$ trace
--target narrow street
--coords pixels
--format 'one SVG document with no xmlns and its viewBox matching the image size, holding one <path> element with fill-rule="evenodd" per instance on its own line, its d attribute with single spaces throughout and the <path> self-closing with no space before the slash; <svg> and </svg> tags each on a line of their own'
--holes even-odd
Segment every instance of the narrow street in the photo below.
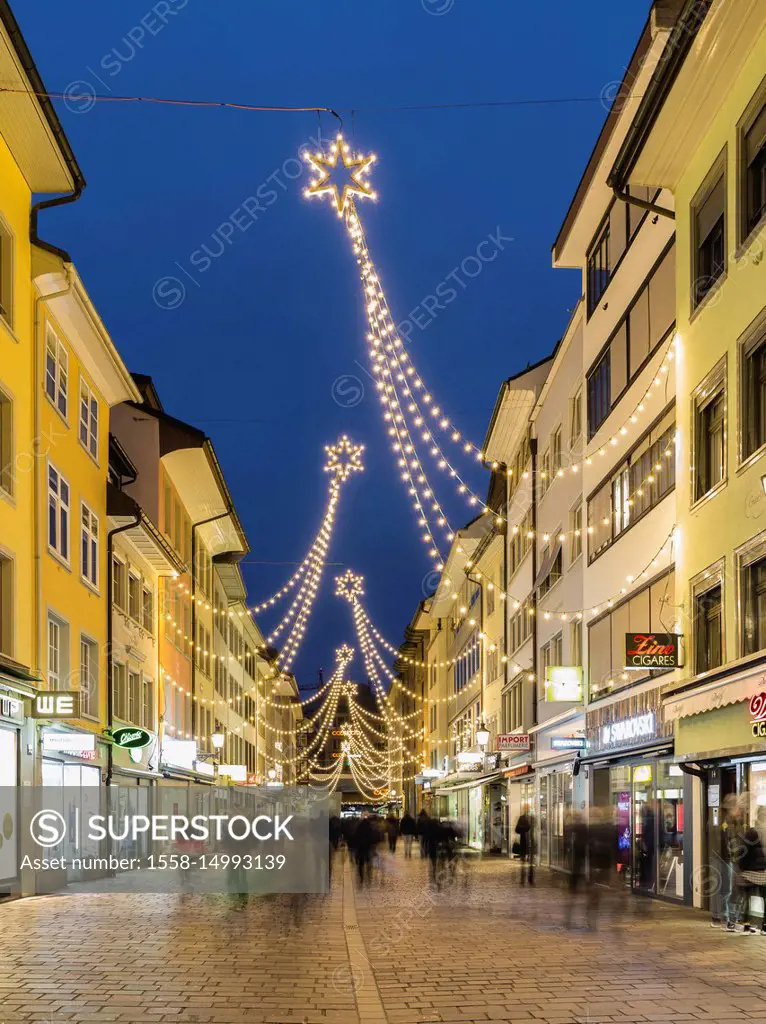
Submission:
<svg viewBox="0 0 766 1024">
<path fill-rule="evenodd" d="M 234 1024 L 240 1022 L 371 1024 L 486 1021 L 585 1024 L 703 1021 L 766 1021 L 766 997 L 762 981 L 766 939 L 712 930 L 705 915 L 680 908 L 634 901 L 603 900 L 598 933 L 587 932 L 576 917 L 572 931 L 563 930 L 564 893 L 544 874 L 535 890 L 522 889 L 506 860 L 484 860 L 440 893 L 427 887 L 425 866 L 417 856 L 406 862 L 401 847 L 367 891 L 358 892 L 349 865 L 335 872 L 333 893 L 326 897 L 273 897 L 241 906 L 222 897 L 83 895 L 38 898 L 9 903 L 0 907 L 0 999 L 2 1024 L 177 1021 L 194 1024 Z"/>
</svg>

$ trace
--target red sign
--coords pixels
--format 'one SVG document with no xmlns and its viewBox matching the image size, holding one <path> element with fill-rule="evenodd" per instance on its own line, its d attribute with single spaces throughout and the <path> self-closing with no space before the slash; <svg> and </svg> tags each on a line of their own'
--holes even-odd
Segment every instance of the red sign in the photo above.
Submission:
<svg viewBox="0 0 766 1024">
<path fill-rule="evenodd" d="M 498 734 L 496 738 L 496 750 L 500 752 L 528 752 L 531 748 L 531 737 L 527 734 Z"/>
<path fill-rule="evenodd" d="M 752 696 L 749 705 L 752 729 L 752 733 L 755 738 L 766 738 L 766 693 L 762 692 Z"/>
<path fill-rule="evenodd" d="M 679 663 L 678 655 L 679 643 L 679 636 L 675 634 L 663 633 L 627 633 L 626 638 L 626 668 L 651 668 L 664 669 L 677 667 Z"/>
</svg>

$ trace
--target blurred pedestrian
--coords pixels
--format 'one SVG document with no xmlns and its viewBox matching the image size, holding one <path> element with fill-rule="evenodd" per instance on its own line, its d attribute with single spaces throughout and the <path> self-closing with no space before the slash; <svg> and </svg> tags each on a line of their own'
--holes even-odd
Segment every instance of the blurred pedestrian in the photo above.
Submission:
<svg viewBox="0 0 766 1024">
<path fill-rule="evenodd" d="M 392 810 L 387 817 L 385 823 L 385 828 L 388 841 L 389 852 L 395 855 L 400 826 L 399 820 Z"/>
<path fill-rule="evenodd" d="M 411 858 L 412 845 L 414 838 L 417 833 L 417 825 L 415 820 L 407 810 L 401 820 L 400 831 L 404 841 L 404 846 L 405 858 Z"/>
<path fill-rule="evenodd" d="M 377 851 L 377 846 L 381 838 L 376 823 L 370 815 L 365 812 L 355 832 L 355 852 L 358 875 L 360 885 L 370 884 L 372 875 L 372 864 Z"/>
<path fill-rule="evenodd" d="M 531 886 L 535 886 L 535 866 L 534 862 L 535 854 L 535 825 L 534 818 L 528 805 L 524 805 L 515 827 L 515 832 L 518 837 L 518 847 L 521 864 L 520 877 L 520 884 L 524 885 L 527 880 Z"/>
<path fill-rule="evenodd" d="M 735 795 L 730 794 L 724 798 L 721 810 L 721 820 L 718 835 L 718 841 L 711 851 L 711 911 L 713 928 L 725 924 L 727 931 L 735 933 L 738 920 L 738 910 L 734 880 L 734 848 L 739 829 L 737 799 Z"/>
<path fill-rule="evenodd" d="M 580 812 L 574 811 L 565 825 L 565 842 L 570 864 L 569 892 L 565 917 L 565 925 L 567 929 L 571 928 L 573 914 L 580 890 L 587 883 L 586 872 L 588 844 L 588 828 L 586 820 Z"/>
<path fill-rule="evenodd" d="M 597 929 L 601 897 L 604 891 L 612 885 L 618 847 L 617 827 L 610 819 L 610 812 L 594 806 L 591 810 L 588 832 L 588 858 L 589 868 L 587 914 L 588 928 L 593 931 Z"/>
<path fill-rule="evenodd" d="M 421 859 L 427 856 L 426 842 L 426 838 L 430 825 L 431 820 L 425 809 L 421 809 L 417 819 L 417 832 L 420 842 Z"/>
<path fill-rule="evenodd" d="M 754 923 L 751 907 L 752 895 L 759 895 L 763 900 L 766 908 L 766 848 L 763 843 L 766 836 L 766 808 L 759 807 L 754 825 L 745 828 L 740 832 L 743 851 L 738 863 L 740 898 L 743 928 L 746 933 L 754 934 L 757 930 Z M 766 935 L 766 916 L 762 923 L 761 932 Z"/>
</svg>

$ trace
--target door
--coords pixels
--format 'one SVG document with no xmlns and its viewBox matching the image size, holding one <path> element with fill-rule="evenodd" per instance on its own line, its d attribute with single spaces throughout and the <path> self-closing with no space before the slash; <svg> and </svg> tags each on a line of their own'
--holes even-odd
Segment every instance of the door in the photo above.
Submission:
<svg viewBox="0 0 766 1024">
<path fill-rule="evenodd" d="M 737 766 L 716 767 L 709 769 L 706 790 L 707 877 L 703 879 L 702 894 L 706 908 L 710 906 L 710 897 L 719 891 L 722 886 L 727 887 L 721 880 L 721 873 L 726 874 L 727 870 L 722 862 L 721 853 L 724 845 L 726 824 L 725 820 L 724 809 L 737 792 Z"/>
</svg>

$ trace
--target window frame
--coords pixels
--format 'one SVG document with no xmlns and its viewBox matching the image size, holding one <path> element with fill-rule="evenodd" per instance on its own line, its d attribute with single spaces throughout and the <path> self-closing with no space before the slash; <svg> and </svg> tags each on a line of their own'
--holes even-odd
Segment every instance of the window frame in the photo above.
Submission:
<svg viewBox="0 0 766 1024">
<path fill-rule="evenodd" d="M 72 495 L 70 483 L 48 459 L 47 466 L 47 478 L 46 529 L 49 554 L 67 567 L 71 569 L 71 499 Z M 56 544 L 51 544 L 51 522 L 50 518 L 52 497 L 55 511 L 56 535 Z M 66 486 L 68 498 L 65 504 L 62 499 L 61 488 L 62 482 Z M 55 474 L 57 481 L 57 488 L 55 492 L 51 489 L 51 473 Z M 66 555 L 60 549 L 61 539 L 66 535 Z M 62 528 L 62 514 L 65 510 L 66 516 L 66 532 Z"/>
<path fill-rule="evenodd" d="M 742 256 L 766 224 L 766 203 L 758 220 L 749 228 L 747 215 L 748 195 L 747 181 L 748 175 L 748 166 L 746 156 L 746 136 L 766 107 L 766 77 L 765 75 L 736 125 L 737 149 L 736 157 L 737 163 L 737 200 L 736 204 L 737 216 L 737 244 L 736 257 Z"/>
<path fill-rule="evenodd" d="M 15 432 L 14 400 L 9 390 L 0 382 L 0 496 L 13 500 L 15 479 L 14 468 Z"/>
<path fill-rule="evenodd" d="M 750 566 L 766 557 L 766 531 L 763 531 L 734 550 L 734 563 L 736 571 L 736 585 L 737 599 L 735 604 L 737 656 L 741 658 L 760 655 L 766 649 L 766 645 L 758 650 L 749 652 L 745 651 L 745 623 L 746 619 L 744 573 Z"/>
<path fill-rule="evenodd" d="M 745 427 L 748 417 L 748 410 L 746 409 L 747 393 L 745 374 L 747 360 L 762 346 L 766 347 L 766 308 L 754 320 L 738 340 L 737 351 L 737 472 L 741 471 L 760 459 L 766 452 L 766 429 L 763 442 L 751 452 L 746 452 L 746 434 Z M 762 413 L 766 424 L 766 407 Z"/>
<path fill-rule="evenodd" d="M 15 585 L 15 573 L 16 569 L 15 558 L 12 552 L 0 547 L 0 652 L 8 657 L 14 658 L 16 644 Z"/>
<path fill-rule="evenodd" d="M 78 439 L 81 446 L 93 461 L 99 464 L 99 428 L 100 418 L 98 397 L 81 370 L 80 375 L 80 382 L 78 408 Z M 85 392 L 86 417 L 83 421 L 83 392 Z M 85 432 L 85 440 L 83 440 L 83 428 Z"/>
<path fill-rule="evenodd" d="M 69 426 L 69 400 L 70 394 L 69 353 L 65 344 L 49 320 L 45 321 L 45 355 L 42 386 L 47 399 L 64 422 Z M 53 385 L 54 392 L 52 395 L 48 389 L 49 370 L 48 365 L 49 348 L 53 350 L 55 371 Z M 63 393 L 63 411 L 60 403 Z M 62 365 L 63 367 L 63 389 L 62 386 Z"/>
<path fill-rule="evenodd" d="M 715 671 L 727 664 L 726 617 L 727 598 L 725 556 L 692 577 L 689 582 L 690 603 L 691 607 L 690 626 L 691 637 L 690 646 L 690 659 L 694 676 L 709 672 Z M 699 631 L 697 627 L 697 600 L 707 592 L 720 586 L 721 593 L 721 666 L 698 671 L 698 653 Z"/>
<path fill-rule="evenodd" d="M 570 508 L 568 520 L 569 534 L 569 567 L 575 564 L 578 559 L 582 557 L 584 549 L 583 536 L 583 498 L 580 496 Z M 579 519 L 579 527 L 576 525 Z"/>
<path fill-rule="evenodd" d="M 56 692 L 63 690 L 62 683 L 66 683 L 70 679 L 69 656 L 69 622 L 59 615 L 49 609 L 46 618 L 46 678 L 49 690 Z M 58 663 L 55 672 L 51 667 L 51 658 L 52 646 L 51 641 L 52 627 L 57 637 L 57 644 L 56 659 Z M 55 681 L 55 685 L 51 685 L 51 680 Z"/>
<path fill-rule="evenodd" d="M 724 354 L 692 392 L 690 404 L 691 423 L 690 428 L 690 450 L 691 456 L 689 460 L 690 486 L 690 509 L 694 510 L 713 498 L 727 485 L 729 468 L 728 450 L 728 354 Z M 697 478 L 698 444 L 698 417 L 711 402 L 720 388 L 722 390 L 724 403 L 722 448 L 723 462 L 721 479 L 714 485 L 702 493 L 698 493 Z"/>
<path fill-rule="evenodd" d="M 728 171 L 727 148 L 725 145 L 714 161 L 711 167 L 691 201 L 689 210 L 690 221 L 691 250 L 689 255 L 691 260 L 690 295 L 690 321 L 694 318 L 698 312 L 708 304 L 712 295 L 716 294 L 727 278 L 728 268 L 728 233 L 729 229 L 728 204 Z M 723 267 L 720 273 L 701 297 L 698 293 L 700 240 L 698 236 L 698 214 L 701 208 L 717 188 L 721 182 L 724 200 L 723 207 Z"/>
<path fill-rule="evenodd" d="M 81 500 L 80 517 L 80 573 L 81 581 L 94 591 L 99 592 L 100 586 L 100 525 L 99 518 L 84 500 Z M 84 545 L 87 539 L 88 567 L 92 569 L 94 576 L 88 575 L 84 561 Z M 85 513 L 88 518 L 87 528 L 84 522 Z M 95 542 L 95 554 L 93 548 Z M 95 523 L 95 530 L 92 528 Z"/>
<path fill-rule="evenodd" d="M 5 325 L 13 338 L 17 340 L 14 333 L 16 249 L 15 240 L 15 235 L 5 218 L 0 213 L 0 319 Z"/>
<path fill-rule="evenodd" d="M 583 385 L 579 384 L 576 390 L 570 399 L 570 421 L 569 426 L 570 434 L 569 441 L 570 451 L 574 446 L 583 436 L 582 408 L 583 390 Z M 576 424 L 577 433 L 572 432 Z"/>
<path fill-rule="evenodd" d="M 79 679 L 81 708 L 81 717 L 99 722 L 100 705 L 98 683 L 98 645 L 97 641 L 85 633 L 80 632 L 80 639 Z M 83 699 L 83 670 L 83 648 L 88 649 L 89 665 L 93 673 L 89 679 L 87 689 L 88 699 Z M 95 701 L 95 710 L 92 706 Z M 95 689 L 90 688 L 95 684 Z M 93 701 L 90 699 L 93 693 Z"/>
</svg>

